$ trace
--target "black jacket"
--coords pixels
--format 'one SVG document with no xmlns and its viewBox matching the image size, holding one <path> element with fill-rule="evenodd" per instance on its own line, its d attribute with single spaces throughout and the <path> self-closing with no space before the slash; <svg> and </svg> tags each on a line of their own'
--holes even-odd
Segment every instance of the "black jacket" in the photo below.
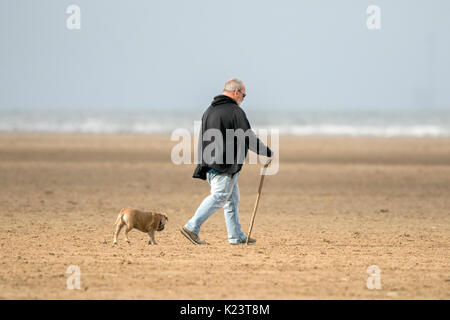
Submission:
<svg viewBox="0 0 450 320">
<path fill-rule="evenodd" d="M 202 117 L 202 123 L 199 140 L 198 149 L 199 154 L 198 158 L 201 162 L 196 168 L 192 177 L 206 180 L 206 172 L 211 168 L 221 173 L 233 174 L 240 171 L 247 153 L 248 149 L 261 155 L 272 157 L 272 151 L 259 140 L 251 129 L 250 125 L 245 113 L 232 98 L 224 95 L 217 95 L 213 100 L 211 104 L 204 113 Z M 212 151 L 213 161 L 209 160 L 205 161 L 205 154 L 209 154 L 213 148 L 210 146 L 205 153 L 206 147 L 215 141 L 213 137 L 210 141 L 202 139 L 204 132 L 209 129 L 216 129 L 220 130 L 223 139 L 222 144 L 223 148 Z M 245 141 L 236 137 L 227 139 L 227 129 L 231 129 L 236 130 L 241 129 L 246 132 Z M 227 160 L 227 153 L 230 159 Z"/>
</svg>

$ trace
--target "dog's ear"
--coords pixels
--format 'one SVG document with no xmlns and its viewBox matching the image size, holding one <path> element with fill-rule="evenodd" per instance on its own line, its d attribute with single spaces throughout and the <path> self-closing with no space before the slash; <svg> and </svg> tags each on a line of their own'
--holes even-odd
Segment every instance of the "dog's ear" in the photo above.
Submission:
<svg viewBox="0 0 450 320">
<path fill-rule="evenodd" d="M 161 220 L 157 213 L 152 212 L 153 217 L 153 221 L 152 224 L 155 231 L 159 226 L 161 221 Z"/>
</svg>

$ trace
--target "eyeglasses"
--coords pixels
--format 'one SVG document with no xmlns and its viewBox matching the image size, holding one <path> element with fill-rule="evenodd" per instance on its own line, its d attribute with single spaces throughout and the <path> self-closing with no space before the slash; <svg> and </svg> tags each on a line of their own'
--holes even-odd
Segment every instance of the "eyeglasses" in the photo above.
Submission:
<svg viewBox="0 0 450 320">
<path fill-rule="evenodd" d="M 237 90 L 243 94 L 243 98 L 247 97 L 246 96 L 246 93 L 244 93 L 240 90 Z"/>
</svg>

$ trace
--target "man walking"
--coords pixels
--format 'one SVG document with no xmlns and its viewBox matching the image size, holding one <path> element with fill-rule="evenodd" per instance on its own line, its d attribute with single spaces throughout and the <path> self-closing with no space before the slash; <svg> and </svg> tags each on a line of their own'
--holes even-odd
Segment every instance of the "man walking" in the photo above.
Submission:
<svg viewBox="0 0 450 320">
<path fill-rule="evenodd" d="M 201 162 L 194 171 L 193 177 L 205 180 L 211 185 L 211 193 L 200 205 L 194 215 L 179 231 L 194 244 L 207 244 L 199 239 L 200 226 L 214 213 L 223 206 L 229 244 L 242 244 L 246 242 L 246 235 L 242 232 L 238 213 L 239 195 L 238 176 L 244 162 L 248 149 L 261 155 L 272 157 L 273 152 L 257 138 L 251 128 L 245 113 L 240 106 L 246 95 L 246 89 L 242 81 L 238 79 L 231 79 L 225 83 L 222 94 L 215 97 L 211 104 L 202 116 L 202 125 L 199 144 L 199 151 L 201 151 Z M 203 134 L 209 130 L 219 132 L 224 140 L 205 141 Z M 230 132 L 245 132 L 244 143 L 234 136 L 232 142 L 228 139 Z M 211 150 L 211 144 L 215 144 L 214 155 L 209 159 L 203 154 L 206 150 Z M 252 244 L 257 241 L 250 238 L 248 242 Z"/>
</svg>

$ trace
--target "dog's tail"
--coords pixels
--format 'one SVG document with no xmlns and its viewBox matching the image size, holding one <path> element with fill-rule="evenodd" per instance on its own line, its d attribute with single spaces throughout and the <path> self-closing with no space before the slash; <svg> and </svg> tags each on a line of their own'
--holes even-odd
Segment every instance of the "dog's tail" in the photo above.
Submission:
<svg viewBox="0 0 450 320">
<path fill-rule="evenodd" d="M 114 226 L 118 224 L 122 217 L 126 208 L 122 208 L 114 224 Z"/>
</svg>

